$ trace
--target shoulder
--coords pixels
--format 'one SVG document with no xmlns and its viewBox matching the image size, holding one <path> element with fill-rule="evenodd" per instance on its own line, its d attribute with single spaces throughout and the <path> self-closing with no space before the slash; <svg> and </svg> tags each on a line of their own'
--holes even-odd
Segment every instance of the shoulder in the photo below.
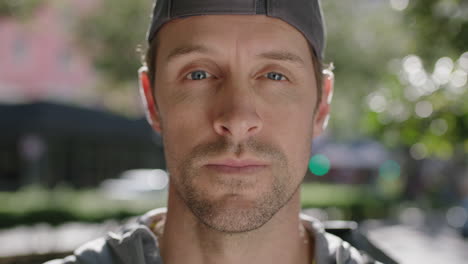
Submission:
<svg viewBox="0 0 468 264">
<path fill-rule="evenodd" d="M 120 232 L 110 233 L 106 236 L 89 242 L 78 248 L 72 255 L 65 258 L 49 261 L 43 264 L 108 264 L 121 263 L 125 264 L 136 263 L 151 263 L 160 264 L 161 262 L 156 238 L 146 226 L 141 224 L 136 223 L 129 226 L 125 226 Z"/>
<path fill-rule="evenodd" d="M 92 264 L 103 263 L 101 264 L 113 263 L 113 258 L 106 238 L 100 238 L 95 240 L 94 240 L 87 243 L 75 250 L 73 254 L 63 259 L 58 259 L 49 261 L 43 264 Z"/>
<path fill-rule="evenodd" d="M 382 263 L 374 259 L 376 251 L 368 252 L 369 247 L 364 242 L 361 238 L 366 238 L 360 234 L 357 228 L 357 224 L 354 222 L 345 221 L 333 222 L 321 222 L 314 218 L 304 214 L 301 214 L 301 219 L 310 233 L 314 236 L 315 244 L 316 264 L 326 264 L 330 263 L 339 264 L 373 264 Z M 389 264 L 396 262 L 384 262 Z M 382 259 L 380 255 L 378 259 Z"/>
</svg>

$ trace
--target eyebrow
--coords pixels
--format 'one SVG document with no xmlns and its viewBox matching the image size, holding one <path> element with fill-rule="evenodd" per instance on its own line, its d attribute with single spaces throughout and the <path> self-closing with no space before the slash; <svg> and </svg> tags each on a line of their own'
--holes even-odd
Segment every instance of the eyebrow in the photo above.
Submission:
<svg viewBox="0 0 468 264">
<path fill-rule="evenodd" d="M 172 50 L 166 58 L 166 61 L 170 62 L 170 61 L 175 59 L 184 55 L 187 55 L 193 53 L 202 53 L 206 54 L 215 53 L 213 50 L 208 48 L 208 47 L 201 45 L 187 45 L 185 46 L 181 46 L 176 48 Z"/>
<path fill-rule="evenodd" d="M 269 51 L 258 54 L 255 56 L 257 57 L 270 60 L 280 61 L 284 61 L 296 64 L 304 67 L 305 63 L 301 57 L 293 53 L 288 51 L 278 50 L 272 50 L 274 51 Z M 197 53 L 210 54 L 215 53 L 215 51 L 203 45 L 187 45 L 185 46 L 181 46 L 176 48 L 172 50 L 166 58 L 165 60 L 169 62 L 179 57 L 193 53 Z"/>
<path fill-rule="evenodd" d="M 272 60 L 280 61 L 284 61 L 292 63 L 297 64 L 300 66 L 304 66 L 305 64 L 301 57 L 293 53 L 287 51 L 283 51 L 279 50 L 281 51 L 270 51 L 259 54 L 255 56 L 262 58 Z"/>
</svg>

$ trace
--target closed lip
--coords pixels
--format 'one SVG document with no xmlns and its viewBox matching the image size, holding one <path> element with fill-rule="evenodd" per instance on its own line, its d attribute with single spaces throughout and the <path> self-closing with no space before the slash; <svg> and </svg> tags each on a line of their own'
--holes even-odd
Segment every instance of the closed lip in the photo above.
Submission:
<svg viewBox="0 0 468 264">
<path fill-rule="evenodd" d="M 223 166 L 236 168 L 251 167 L 257 167 L 268 166 L 268 163 L 264 161 L 252 159 L 222 159 L 224 160 L 211 161 L 205 164 L 205 166 Z"/>
</svg>

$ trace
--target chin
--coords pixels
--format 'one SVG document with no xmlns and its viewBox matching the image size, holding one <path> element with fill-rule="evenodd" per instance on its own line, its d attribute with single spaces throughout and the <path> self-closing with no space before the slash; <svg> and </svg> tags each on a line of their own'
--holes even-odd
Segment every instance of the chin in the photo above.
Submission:
<svg viewBox="0 0 468 264">
<path fill-rule="evenodd" d="M 260 228 L 272 218 L 274 214 L 270 212 L 262 212 L 261 210 L 253 209 L 247 209 L 243 209 L 237 210 L 226 209 L 221 212 L 216 216 L 212 218 L 205 219 L 204 223 L 211 228 L 221 232 L 228 233 L 243 233 L 252 231 Z"/>
<path fill-rule="evenodd" d="M 242 233 L 252 231 L 262 227 L 266 223 L 283 207 L 284 207 L 295 192 L 288 192 L 281 188 L 275 186 L 268 191 L 252 193 L 236 194 L 225 194 L 216 198 L 211 197 L 210 199 L 200 196 L 201 192 L 193 193 L 188 193 L 183 199 L 194 215 L 204 224 L 208 227 L 217 231 L 227 233 Z"/>
</svg>

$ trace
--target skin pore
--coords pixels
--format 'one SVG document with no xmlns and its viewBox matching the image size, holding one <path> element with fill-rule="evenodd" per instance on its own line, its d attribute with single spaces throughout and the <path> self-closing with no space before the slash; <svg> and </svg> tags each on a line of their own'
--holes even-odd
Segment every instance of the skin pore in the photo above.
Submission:
<svg viewBox="0 0 468 264">
<path fill-rule="evenodd" d="M 160 41 L 158 46 L 154 87 L 150 87 L 146 73 L 141 74 L 143 89 L 154 89 L 157 110 L 149 113 L 154 129 L 162 134 L 170 180 L 168 208 L 163 236 L 159 240 L 164 263 L 312 263 L 311 242 L 299 219 L 300 205 L 299 186 L 306 171 L 313 137 L 320 134 L 328 112 L 328 100 L 320 100 L 320 105 L 316 108 L 317 96 L 316 79 L 308 43 L 299 31 L 281 20 L 263 16 L 225 15 L 221 16 L 209 15 L 174 20 L 163 26 L 158 34 Z M 151 93 L 145 93 L 149 108 L 153 106 L 150 100 Z M 321 96 L 326 98 L 332 89 L 327 87 Z"/>
</svg>

